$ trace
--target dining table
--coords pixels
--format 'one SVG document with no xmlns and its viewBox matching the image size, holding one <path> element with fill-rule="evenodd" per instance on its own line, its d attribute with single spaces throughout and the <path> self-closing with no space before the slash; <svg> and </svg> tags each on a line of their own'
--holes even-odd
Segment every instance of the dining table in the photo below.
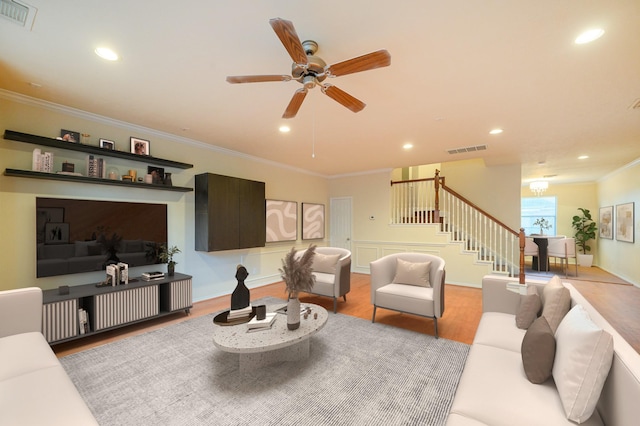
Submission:
<svg viewBox="0 0 640 426">
<path fill-rule="evenodd" d="M 538 256 L 533 256 L 532 263 L 532 269 L 543 272 L 549 272 L 548 251 L 548 244 L 550 239 L 556 239 L 565 238 L 565 235 L 553 235 L 531 234 L 530 236 L 537 245 L 538 247 Z"/>
</svg>

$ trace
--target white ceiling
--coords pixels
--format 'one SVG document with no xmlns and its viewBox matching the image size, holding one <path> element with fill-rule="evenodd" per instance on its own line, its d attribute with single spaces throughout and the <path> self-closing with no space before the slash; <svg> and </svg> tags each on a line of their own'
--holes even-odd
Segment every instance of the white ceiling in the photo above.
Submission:
<svg viewBox="0 0 640 426">
<path fill-rule="evenodd" d="M 569 0 L 512 1 L 436 0 L 326 0 L 321 2 L 280 0 L 189 1 L 119 1 L 27 0 L 38 9 L 32 29 L 24 29 L 0 17 L 0 88 L 301 168 L 326 176 L 482 157 L 488 166 L 522 163 L 523 182 L 556 173 L 555 182 L 593 181 L 640 157 L 640 109 L 629 108 L 640 96 L 640 0 L 581 1 Z M 292 21 L 301 40 L 312 39 L 319 43 L 318 55 L 331 64 L 383 48 L 391 53 L 391 66 L 336 78 L 330 82 L 368 104 L 364 110 L 355 114 L 313 88 L 295 119 L 283 120 L 281 116 L 299 83 L 294 81 L 232 85 L 224 81 L 227 75 L 290 74 L 291 60 L 267 21 L 277 16 Z M 602 38 L 586 46 L 572 43 L 580 31 L 599 26 L 607 31 Z M 102 44 L 118 51 L 121 60 L 110 64 L 92 53 Z M 487 151 L 450 155 L 448 149 L 487 144 Z M 277 128 L 286 121 L 292 132 L 282 135 Z M 491 137 L 490 129 L 502 127 L 505 133 Z M 412 141 L 414 149 L 406 153 L 401 145 Z M 588 160 L 577 160 L 578 155 L 590 155 Z"/>
</svg>

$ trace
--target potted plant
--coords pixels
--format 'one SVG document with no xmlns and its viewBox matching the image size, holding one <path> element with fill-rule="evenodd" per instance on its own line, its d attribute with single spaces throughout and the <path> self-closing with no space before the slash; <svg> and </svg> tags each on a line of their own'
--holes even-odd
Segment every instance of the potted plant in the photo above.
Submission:
<svg viewBox="0 0 640 426">
<path fill-rule="evenodd" d="M 577 254 L 578 261 L 578 265 L 590 267 L 592 265 L 593 255 L 587 253 L 591 250 L 591 247 L 587 244 L 589 240 L 596 238 L 596 234 L 597 228 L 595 223 L 592 219 L 589 209 L 581 208 L 577 208 L 583 214 L 573 216 L 572 222 L 572 226 L 576 232 L 575 235 L 576 244 L 582 254 Z"/>
<path fill-rule="evenodd" d="M 533 224 L 533 226 L 539 226 L 540 228 L 540 235 L 544 235 L 544 230 L 552 229 L 551 228 L 551 224 L 544 218 L 538 218 Z"/>
<path fill-rule="evenodd" d="M 287 326 L 289 330 L 296 330 L 300 325 L 300 303 L 298 297 L 299 293 L 311 291 L 315 283 L 315 278 L 312 273 L 313 259 L 315 255 L 315 245 L 310 245 L 301 257 L 296 256 L 295 246 L 290 250 L 282 261 L 281 276 L 285 283 L 288 295 L 287 314 Z"/>
<path fill-rule="evenodd" d="M 167 271 L 169 276 L 173 276 L 175 272 L 175 265 L 178 263 L 173 260 L 174 255 L 181 252 L 177 246 L 166 247 L 168 246 L 164 243 L 160 251 L 159 257 L 162 263 L 167 263 Z"/>
</svg>

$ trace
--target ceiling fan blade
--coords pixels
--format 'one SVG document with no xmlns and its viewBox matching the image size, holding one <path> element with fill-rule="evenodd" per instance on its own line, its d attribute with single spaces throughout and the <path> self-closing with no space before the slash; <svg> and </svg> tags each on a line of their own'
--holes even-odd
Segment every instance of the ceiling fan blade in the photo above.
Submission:
<svg viewBox="0 0 640 426">
<path fill-rule="evenodd" d="M 322 87 L 322 92 L 344 106 L 354 112 L 358 112 L 362 110 L 366 105 L 361 101 L 345 92 L 337 87 L 332 85 L 327 84 Z"/>
<path fill-rule="evenodd" d="M 242 83 L 270 82 L 283 81 L 290 81 L 293 77 L 286 75 L 253 75 L 249 76 L 227 76 L 226 81 L 233 84 Z"/>
<path fill-rule="evenodd" d="M 282 117 L 286 119 L 295 117 L 297 113 L 300 108 L 302 103 L 306 96 L 307 92 L 307 88 L 301 88 L 296 90 Z"/>
<path fill-rule="evenodd" d="M 340 76 L 353 73 L 389 66 L 391 57 L 388 51 L 384 50 L 381 50 L 364 55 L 331 65 L 327 69 L 327 73 L 331 76 Z"/>
<path fill-rule="evenodd" d="M 292 22 L 279 18 L 272 18 L 269 22 L 275 32 L 294 62 L 294 63 L 302 65 L 308 63 L 307 55 L 297 34 Z"/>
</svg>

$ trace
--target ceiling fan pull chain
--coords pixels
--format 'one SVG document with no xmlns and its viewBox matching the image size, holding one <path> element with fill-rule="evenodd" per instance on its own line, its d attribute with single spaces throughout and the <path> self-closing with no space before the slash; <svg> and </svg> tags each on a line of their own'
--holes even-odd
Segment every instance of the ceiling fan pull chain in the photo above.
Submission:
<svg viewBox="0 0 640 426">
<path fill-rule="evenodd" d="M 315 117 L 316 119 L 316 107 L 315 103 L 316 103 L 313 99 L 312 101 L 312 105 L 313 103 L 312 110 L 312 158 L 315 159 L 315 143 L 316 133 L 315 128 L 316 122 Z"/>
</svg>

